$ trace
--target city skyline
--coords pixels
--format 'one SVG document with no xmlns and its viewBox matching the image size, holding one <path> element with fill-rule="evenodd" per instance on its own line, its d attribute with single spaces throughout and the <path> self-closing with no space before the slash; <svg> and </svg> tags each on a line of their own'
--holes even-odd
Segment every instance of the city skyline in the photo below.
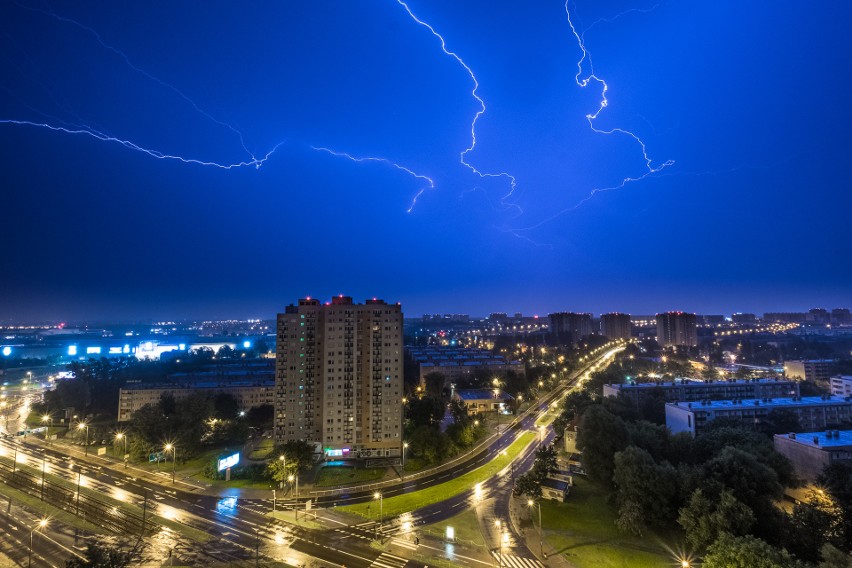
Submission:
<svg viewBox="0 0 852 568">
<path fill-rule="evenodd" d="M 673 310 L 707 313 L 795 311 L 852 304 L 852 268 L 836 254 L 849 246 L 849 236 L 834 212 L 849 210 L 843 134 L 852 122 L 847 99 L 852 77 L 840 71 L 852 40 L 845 31 L 852 7 L 843 3 L 806 10 L 792 4 L 570 3 L 555 1 L 511 10 L 501 4 L 397 2 L 260 5 L 249 12 L 233 5 L 43 7 L 34 1 L 1 6 L 0 166 L 4 171 L 0 233 L 5 269 L 0 284 L 0 317 L 3 321 L 183 319 L 273 317 L 292 297 L 345 295 L 400 301 L 409 313 L 517 311 L 542 314 L 559 311 L 654 313 Z"/>
</svg>

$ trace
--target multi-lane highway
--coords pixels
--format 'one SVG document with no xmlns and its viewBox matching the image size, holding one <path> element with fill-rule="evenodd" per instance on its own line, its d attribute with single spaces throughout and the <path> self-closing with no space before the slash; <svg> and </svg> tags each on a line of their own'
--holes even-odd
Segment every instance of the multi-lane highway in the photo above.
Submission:
<svg viewBox="0 0 852 568">
<path fill-rule="evenodd" d="M 378 531 L 374 522 L 347 523 L 334 510 L 334 506 L 372 499 L 372 489 L 312 496 L 314 507 L 320 507 L 319 517 L 323 528 L 305 528 L 270 518 L 272 499 L 242 499 L 238 493 L 227 497 L 202 494 L 199 485 L 180 480 L 172 486 L 166 474 L 159 476 L 102 460 L 65 455 L 52 447 L 23 440 L 6 438 L 0 441 L 0 468 L 8 475 L 12 469 L 33 473 L 74 492 L 79 483 L 80 494 L 115 504 L 116 508 L 137 515 L 142 511 L 153 521 L 139 553 L 153 561 L 163 562 L 170 557 L 183 564 L 214 564 L 262 559 L 296 565 L 398 568 L 402 566 L 416 567 L 422 565 L 405 557 L 453 556 L 452 550 L 413 543 L 411 535 L 418 527 L 449 518 L 467 508 L 476 508 L 480 516 L 508 520 L 508 506 L 513 480 L 509 469 L 457 497 L 383 522 L 382 534 L 397 545 L 393 553 L 379 551 L 370 546 Z M 421 489 L 482 466 L 510 444 L 519 432 L 535 430 L 535 419 L 577 382 L 598 362 L 613 356 L 618 347 L 600 356 L 586 367 L 570 376 L 561 387 L 544 397 L 466 459 L 422 477 L 382 488 L 384 498 Z M 47 529 L 43 538 L 34 537 L 34 565 L 63 565 L 57 561 L 83 549 L 75 537 L 69 542 L 69 529 Z M 484 534 L 487 540 L 496 544 L 507 555 L 532 562 L 534 557 L 509 522 L 501 532 L 505 537 Z M 26 530 L 25 513 L 0 516 L 0 524 L 8 529 L 0 539 L 0 550 L 20 548 L 20 531 Z M 531 450 L 518 457 L 513 465 L 516 475 L 527 471 L 533 460 Z M 456 563 L 480 566 L 490 563 L 481 559 L 455 556 Z M 187 528 L 182 532 L 164 519 Z M 138 535 L 120 535 L 126 542 Z M 278 500 L 278 507 L 294 505 Z"/>
</svg>

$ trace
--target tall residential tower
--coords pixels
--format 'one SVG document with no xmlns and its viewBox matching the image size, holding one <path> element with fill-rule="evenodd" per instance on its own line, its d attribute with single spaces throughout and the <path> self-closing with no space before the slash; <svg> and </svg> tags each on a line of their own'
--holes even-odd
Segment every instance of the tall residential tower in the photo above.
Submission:
<svg viewBox="0 0 852 568">
<path fill-rule="evenodd" d="M 303 440 L 321 445 L 325 458 L 341 459 L 399 458 L 402 448 L 403 343 L 403 317 L 400 304 L 390 305 L 381 300 L 368 300 L 363 304 L 353 304 L 351 297 L 339 296 L 324 304 L 315 299 L 300 299 L 297 305 L 290 305 L 277 318 L 275 432 L 276 442 Z"/>
</svg>

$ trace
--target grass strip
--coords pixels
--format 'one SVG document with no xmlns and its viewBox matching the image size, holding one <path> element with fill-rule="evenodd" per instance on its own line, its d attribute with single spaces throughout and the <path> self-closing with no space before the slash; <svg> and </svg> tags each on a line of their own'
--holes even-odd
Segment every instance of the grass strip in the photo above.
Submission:
<svg viewBox="0 0 852 568">
<path fill-rule="evenodd" d="M 485 481 L 507 466 L 537 435 L 532 432 L 524 432 L 510 445 L 506 452 L 499 455 L 483 466 L 449 481 L 417 491 L 384 499 L 381 508 L 385 518 L 396 516 L 403 513 L 410 512 L 425 506 L 446 500 L 472 488 L 477 484 Z M 365 518 L 378 518 L 380 511 L 380 504 L 375 501 L 338 507 L 338 510 L 355 514 Z"/>
<path fill-rule="evenodd" d="M 579 476 L 574 476 L 574 486 L 565 504 L 542 500 L 541 511 L 545 541 L 577 568 L 622 568 L 627 565 L 633 568 L 667 568 L 676 563 L 674 557 L 666 551 L 661 540 L 649 534 L 640 539 L 619 531 L 615 524 L 616 513 L 608 503 L 606 491 Z"/>
</svg>

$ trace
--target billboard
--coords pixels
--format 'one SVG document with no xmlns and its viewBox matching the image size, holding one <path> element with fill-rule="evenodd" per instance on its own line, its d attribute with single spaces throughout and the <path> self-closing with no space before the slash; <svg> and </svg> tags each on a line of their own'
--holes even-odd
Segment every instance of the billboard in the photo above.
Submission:
<svg viewBox="0 0 852 568">
<path fill-rule="evenodd" d="M 223 458 L 218 459 L 217 466 L 217 471 L 222 471 L 232 467 L 239 463 L 240 456 L 239 452 L 234 454 Z"/>
</svg>

